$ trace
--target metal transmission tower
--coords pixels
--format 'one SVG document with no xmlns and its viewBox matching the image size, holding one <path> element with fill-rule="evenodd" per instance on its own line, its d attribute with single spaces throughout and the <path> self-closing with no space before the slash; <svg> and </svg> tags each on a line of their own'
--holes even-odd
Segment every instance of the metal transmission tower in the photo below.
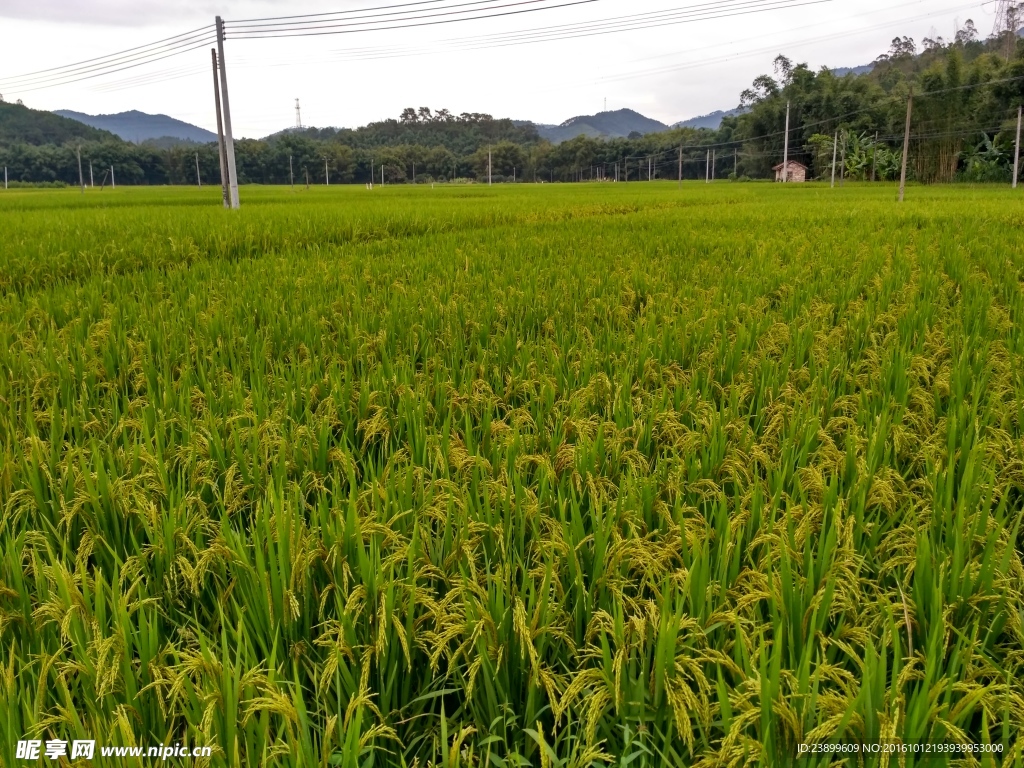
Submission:
<svg viewBox="0 0 1024 768">
<path fill-rule="evenodd" d="M 1008 60 L 1012 58 L 1018 33 L 1024 20 L 1024 3 L 1013 0 L 998 0 L 996 8 L 995 22 L 993 30 L 993 37 L 1004 39 L 1005 47 L 1005 55 Z"/>
<path fill-rule="evenodd" d="M 296 124 L 296 130 L 301 130 L 303 127 L 301 117 L 300 101 L 297 97 L 295 100 Z"/>
</svg>

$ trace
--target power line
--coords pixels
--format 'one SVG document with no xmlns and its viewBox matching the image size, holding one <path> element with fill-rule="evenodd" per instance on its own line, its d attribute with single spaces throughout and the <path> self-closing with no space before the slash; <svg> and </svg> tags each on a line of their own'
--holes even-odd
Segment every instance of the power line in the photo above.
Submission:
<svg viewBox="0 0 1024 768">
<path fill-rule="evenodd" d="M 756 136 L 741 137 L 723 142 L 672 146 L 659 152 L 625 157 L 624 160 L 644 160 L 650 158 L 658 159 L 672 156 L 679 151 L 702 151 L 721 148 L 739 148 L 748 143 L 773 138 L 784 135 L 786 131 L 776 131 Z M 901 101 L 903 97 L 893 95 L 877 104 L 841 115 L 792 127 L 790 133 L 829 124 L 833 124 L 854 116 L 875 110 L 888 101 L 895 102 Z M 1024 80 L 1024 76 L 1005 78 L 986 82 L 933 90 L 916 94 L 914 99 L 920 99 L 941 94 Z M 912 140 L 920 140 L 932 138 L 939 138 L 949 135 L 968 135 L 990 130 L 997 131 L 1002 127 L 994 128 L 972 128 L 958 132 L 910 134 Z M 904 134 L 901 133 L 887 138 L 894 139 L 902 139 Z M 932 120 L 924 122 L 924 126 L 937 121 Z M 918 124 L 919 132 L 922 126 Z"/>
<path fill-rule="evenodd" d="M 461 14 L 457 12 L 405 18 L 410 23 L 379 22 L 385 26 L 362 29 L 355 28 L 372 22 L 340 23 L 329 24 L 314 22 L 304 27 L 282 29 L 273 27 L 265 29 L 255 29 L 243 30 L 242 34 L 230 34 L 231 40 L 256 39 L 345 34 L 373 31 L 389 31 L 416 28 L 468 21 L 482 20 L 568 7 L 592 3 L 598 0 L 576 0 L 528 8 L 519 7 L 541 2 L 550 3 L 550 0 L 522 0 L 501 6 L 494 6 L 494 11 L 505 8 L 515 8 L 515 10 L 502 10 L 496 13 L 489 9 L 481 15 L 471 16 Z M 442 18 L 450 15 L 456 18 Z"/>
<path fill-rule="evenodd" d="M 725 0 L 711 3 L 706 2 L 687 7 L 568 24 L 549 26 L 498 34 L 443 41 L 448 48 L 453 42 L 463 48 L 489 48 L 538 42 L 555 41 L 630 31 L 636 31 L 698 21 L 711 20 L 834 2 L 837 0 Z M 297 36 L 300 31 L 310 34 L 336 34 L 359 31 L 380 31 L 421 25 L 390 26 L 364 30 L 354 27 L 372 22 L 344 23 L 298 27 L 294 29 L 274 28 L 264 32 L 254 30 L 232 35 L 233 39 L 251 39 L 262 36 L 273 37 Z M 504 7 L 521 5 L 542 0 L 528 0 Z M 506 14 L 491 14 L 482 18 Z M 386 52 L 390 49 L 376 49 Z"/>
<path fill-rule="evenodd" d="M 769 53 L 785 47 L 790 47 L 834 39 L 834 34 L 826 34 L 794 40 L 757 49 L 744 49 L 740 54 L 730 54 L 711 59 L 705 58 L 698 61 L 665 65 L 598 78 L 600 82 L 616 82 L 677 72 L 731 61 L 744 57 Z M 890 28 L 933 17 L 939 13 L 947 13 L 976 7 L 975 3 L 965 5 L 961 4 L 947 7 L 938 12 L 931 11 L 926 14 L 895 19 L 856 30 L 852 33 L 847 33 L 847 37 L 851 34 L 862 34 Z M 907 7 L 920 4 L 920 0 L 914 0 L 896 7 Z M 802 27 L 802 29 L 808 29 L 822 24 L 815 24 Z"/>
<path fill-rule="evenodd" d="M 154 61 L 158 61 L 207 45 L 215 36 L 211 25 L 199 29 L 142 46 L 62 66 L 0 79 L 0 85 L 4 90 L 18 92 L 74 82 L 94 76 L 113 73 Z"/>
<path fill-rule="evenodd" d="M 323 17 L 350 15 L 368 12 L 429 5 L 436 5 L 451 0 L 420 0 L 416 2 L 403 3 L 342 11 L 325 12 L 316 14 L 303 14 L 275 17 L 256 18 L 239 20 L 234 23 L 247 23 L 285 21 L 295 19 L 307 19 Z M 496 0 L 482 0 L 492 2 Z"/>
<path fill-rule="evenodd" d="M 831 2 L 836 0 L 725 0 L 724 2 L 706 3 L 683 9 L 666 10 L 598 20 L 530 29 L 504 33 L 442 40 L 437 43 L 447 51 L 457 48 L 463 50 L 474 50 L 582 38 L 631 31 L 637 31 L 695 22 L 720 19 Z M 434 52 L 428 47 L 413 48 L 396 46 L 358 49 L 339 60 L 362 60 L 399 57 Z"/>
<path fill-rule="evenodd" d="M 376 21 L 399 18 L 413 19 L 472 12 L 464 9 L 474 8 L 478 11 L 496 7 L 500 8 L 502 0 L 473 0 L 469 2 L 453 3 L 449 0 L 426 0 L 428 1 L 363 9 L 260 19 L 238 20 L 226 22 L 236 29 L 282 28 L 312 24 L 329 24 L 341 21 L 345 22 L 372 23 Z M 424 5 L 435 5 L 443 1 L 450 4 L 433 8 L 423 9 L 417 7 Z M 410 10 L 392 10 L 387 13 L 367 13 L 371 11 L 391 9 L 397 8 Z M 521 4 L 546 2 L 549 0 L 531 0 Z M 409 15 L 414 13 L 424 14 L 419 16 Z"/>
</svg>

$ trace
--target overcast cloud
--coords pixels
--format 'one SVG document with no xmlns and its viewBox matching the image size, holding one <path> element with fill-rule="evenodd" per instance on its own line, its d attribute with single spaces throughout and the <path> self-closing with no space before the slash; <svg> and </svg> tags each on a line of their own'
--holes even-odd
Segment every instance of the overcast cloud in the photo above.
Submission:
<svg viewBox="0 0 1024 768">
<path fill-rule="evenodd" d="M 557 123 L 578 114 L 629 107 L 667 123 L 737 105 L 739 93 L 781 53 L 814 66 L 853 66 L 868 63 L 885 51 L 894 35 L 952 37 L 957 24 L 971 17 L 985 35 L 992 27 L 993 4 L 945 0 L 836 0 L 824 4 L 589 38 L 478 50 L 457 50 L 450 40 L 697 4 L 696 0 L 600 0 L 587 5 L 526 15 L 412 30 L 310 38 L 254 41 L 228 40 L 226 55 L 235 133 L 239 136 L 263 136 L 294 124 L 294 99 L 300 97 L 304 125 L 354 126 L 396 115 L 406 106 L 440 108 Z M 291 0 L 181 0 L 165 3 L 107 0 L 0 0 L 4 44 L 0 49 L 0 79 L 116 52 L 212 23 L 215 14 L 231 18 L 344 10 L 385 4 L 378 0 Z M 215 125 L 208 51 L 203 49 L 115 75 L 44 90 L 3 94 L 39 109 L 71 109 L 94 114 L 134 110 L 167 114 L 210 129 Z M 367 48 L 384 48 L 386 57 L 366 59 Z"/>
<path fill-rule="evenodd" d="M 175 0 L 171 2 L 154 2 L 148 0 L 36 0 L 4 0 L 0 5 L 0 17 L 43 22 L 47 24 L 61 24 L 78 23 L 96 26 L 127 27 L 143 27 L 166 22 L 172 24 L 189 20 L 203 22 L 219 13 L 223 15 L 244 8 L 248 10 L 274 8 L 281 9 L 285 3 L 263 2 L 248 2 L 244 0 Z"/>
</svg>

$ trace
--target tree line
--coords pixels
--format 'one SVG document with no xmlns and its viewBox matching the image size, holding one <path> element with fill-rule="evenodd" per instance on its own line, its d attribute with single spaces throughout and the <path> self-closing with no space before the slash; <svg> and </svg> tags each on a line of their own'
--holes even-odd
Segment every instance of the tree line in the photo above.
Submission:
<svg viewBox="0 0 1024 768">
<path fill-rule="evenodd" d="M 534 126 L 482 114 L 408 108 L 399 117 L 355 129 L 309 129 L 286 131 L 261 140 L 236 140 L 237 173 L 242 184 L 303 184 L 380 182 L 397 183 L 473 180 L 560 182 L 601 178 L 633 181 L 677 177 L 681 159 L 684 178 L 772 178 L 772 167 L 782 159 L 787 104 L 790 112 L 790 158 L 806 164 L 812 177 L 828 177 L 835 153 L 847 178 L 895 179 L 902 161 L 903 132 L 908 99 L 914 91 L 914 114 L 909 172 L 922 182 L 1007 181 L 1011 172 L 1018 105 L 1024 102 L 1024 44 L 1015 36 L 980 39 L 973 22 L 967 21 L 950 40 L 897 38 L 867 73 L 842 75 L 825 68 L 817 71 L 780 55 L 772 73 L 758 76 L 740 98 L 744 113 L 725 119 L 718 130 L 684 128 L 622 139 L 577 138 L 555 145 L 541 139 Z M 0 140 L 0 162 L 14 181 L 78 183 L 78 152 L 93 172 L 114 166 L 120 184 L 195 184 L 208 183 L 220 183 L 217 144 L 135 145 L 98 134 L 58 144 Z"/>
</svg>

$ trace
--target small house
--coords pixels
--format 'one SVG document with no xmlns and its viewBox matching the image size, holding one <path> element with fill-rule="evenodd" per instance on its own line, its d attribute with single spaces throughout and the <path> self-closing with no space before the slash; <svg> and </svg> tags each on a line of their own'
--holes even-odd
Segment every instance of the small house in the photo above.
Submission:
<svg viewBox="0 0 1024 768">
<path fill-rule="evenodd" d="M 778 183 L 783 181 L 804 183 L 806 180 L 808 167 L 796 161 L 790 160 L 789 159 L 786 178 L 783 174 L 784 162 L 774 166 L 773 170 L 775 173 L 775 179 Z"/>
</svg>

